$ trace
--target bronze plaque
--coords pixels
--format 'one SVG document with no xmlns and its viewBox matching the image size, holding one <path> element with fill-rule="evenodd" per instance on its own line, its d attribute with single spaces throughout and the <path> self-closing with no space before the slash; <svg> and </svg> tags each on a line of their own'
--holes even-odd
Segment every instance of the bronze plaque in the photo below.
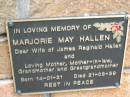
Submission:
<svg viewBox="0 0 130 97">
<path fill-rule="evenodd" d="M 107 88 L 116 87 L 120 86 L 121 75 L 123 63 L 125 48 L 127 32 L 128 22 L 128 18 L 125 16 L 102 16 L 98 17 L 92 17 L 88 18 L 84 17 L 64 18 L 55 19 L 31 20 L 13 20 L 10 22 L 8 22 L 8 32 L 11 57 L 13 73 L 15 82 L 16 90 L 17 93 L 37 93 L 44 92 L 42 93 L 50 92 L 48 93 L 56 92 L 60 92 L 72 90 L 83 90 L 88 89 Z"/>
</svg>

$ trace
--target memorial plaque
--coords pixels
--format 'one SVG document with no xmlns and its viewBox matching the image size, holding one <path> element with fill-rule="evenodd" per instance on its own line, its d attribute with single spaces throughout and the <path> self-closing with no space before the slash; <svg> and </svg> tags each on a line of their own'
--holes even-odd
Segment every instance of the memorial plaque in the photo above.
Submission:
<svg viewBox="0 0 130 97">
<path fill-rule="evenodd" d="M 10 53 L 11 57 L 13 74 L 15 83 L 16 91 L 18 93 L 37 93 L 44 92 L 42 93 L 50 92 L 48 93 L 59 92 L 63 92 L 63 91 L 92 89 L 103 88 L 112 88 L 120 86 L 121 75 L 122 69 L 125 50 L 128 22 L 128 17 L 122 15 L 117 16 L 110 16 L 88 17 L 60 18 L 37 20 L 13 20 L 8 23 L 8 34 L 10 49 Z"/>
</svg>

